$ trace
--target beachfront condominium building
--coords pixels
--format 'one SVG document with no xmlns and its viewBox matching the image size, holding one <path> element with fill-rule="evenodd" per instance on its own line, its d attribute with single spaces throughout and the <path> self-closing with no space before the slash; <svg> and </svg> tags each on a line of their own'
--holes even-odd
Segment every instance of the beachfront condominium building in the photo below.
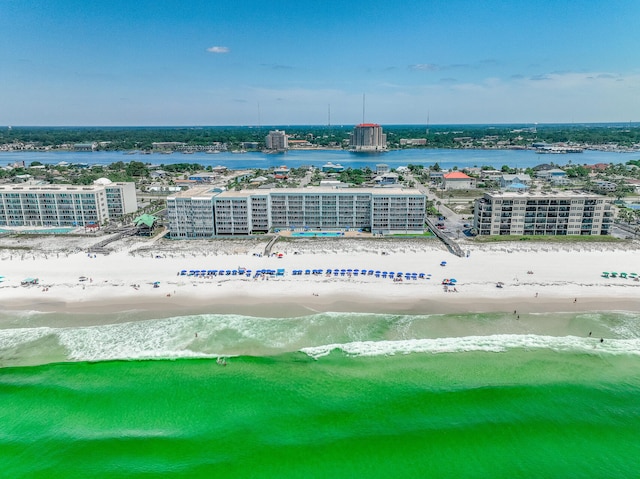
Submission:
<svg viewBox="0 0 640 479">
<path fill-rule="evenodd" d="M 385 151 L 387 147 L 386 134 L 384 134 L 381 125 L 370 123 L 364 123 L 355 126 L 352 133 L 350 133 L 349 146 L 352 151 L 361 152 L 372 152 Z"/>
<path fill-rule="evenodd" d="M 167 214 L 169 221 L 170 237 L 175 238 L 201 238 L 219 235 L 246 235 L 282 229 L 301 230 L 334 230 L 361 229 L 383 234 L 396 233 L 420 233 L 424 232 L 426 197 L 415 189 L 387 188 L 346 188 L 342 189 L 322 188 L 228 191 L 221 191 L 208 188 L 195 188 L 167 198 Z"/>
<path fill-rule="evenodd" d="M 613 220 L 613 208 L 610 199 L 604 196 L 572 191 L 550 193 L 533 193 L 511 192 L 487 193 L 475 202 L 474 226 L 478 234 L 483 235 L 607 235 Z"/>
<path fill-rule="evenodd" d="M 275 150 L 282 151 L 288 149 L 288 138 L 285 131 L 278 130 L 274 130 L 269 132 L 265 139 L 266 148 L 270 150 Z"/>
<path fill-rule="evenodd" d="M 92 185 L 0 185 L 0 226 L 28 226 L 35 227 L 50 226 L 69 227 L 102 224 L 112 219 L 137 211 L 137 201 L 134 183 L 113 183 L 105 179 L 101 179 Z"/>
</svg>

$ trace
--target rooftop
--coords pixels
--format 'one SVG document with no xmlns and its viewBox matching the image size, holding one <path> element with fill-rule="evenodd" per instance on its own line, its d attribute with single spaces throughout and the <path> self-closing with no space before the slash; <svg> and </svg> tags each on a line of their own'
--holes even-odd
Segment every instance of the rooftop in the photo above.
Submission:
<svg viewBox="0 0 640 479">
<path fill-rule="evenodd" d="M 519 191 L 498 191 L 485 193 L 485 197 L 498 198 L 504 198 L 508 199 L 515 198 L 569 198 L 573 197 L 578 198 L 583 198 L 587 197 L 594 198 L 607 198 L 607 196 L 575 190 L 561 190 L 563 191 L 540 192 L 535 192 L 529 191 L 525 192 Z"/>
<path fill-rule="evenodd" d="M 450 180 L 453 179 L 471 179 L 471 177 L 462 172 L 456 171 L 448 173 L 447 173 L 443 175 L 444 179 Z"/>
<path fill-rule="evenodd" d="M 424 196 L 418 189 L 412 188 L 343 188 L 339 189 L 327 187 L 299 188 L 276 188 L 269 190 L 260 190 L 250 189 L 237 191 L 233 190 L 222 191 L 211 187 L 197 187 L 182 191 L 170 196 L 169 198 L 211 198 L 218 195 L 222 198 L 242 198 L 250 196 L 263 196 L 269 194 L 275 195 L 292 194 L 339 194 L 343 195 L 350 194 L 395 195 L 409 195 Z"/>
</svg>

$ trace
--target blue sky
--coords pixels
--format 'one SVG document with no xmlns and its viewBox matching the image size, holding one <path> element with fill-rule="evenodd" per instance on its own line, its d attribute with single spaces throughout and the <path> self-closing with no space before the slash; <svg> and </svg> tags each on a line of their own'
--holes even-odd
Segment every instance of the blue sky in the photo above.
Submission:
<svg viewBox="0 0 640 479">
<path fill-rule="evenodd" d="M 639 0 L 542 0 L 525 2 L 518 0 L 413 0 L 399 1 L 327 0 L 317 1 L 181 0 L 0 0 L 0 125 L 251 125 L 326 124 L 331 110 L 331 124 L 353 124 L 362 121 L 362 97 L 366 95 L 365 121 L 386 124 L 462 123 L 520 123 L 640 121 L 640 34 L 637 27 L 640 11 Z"/>
</svg>

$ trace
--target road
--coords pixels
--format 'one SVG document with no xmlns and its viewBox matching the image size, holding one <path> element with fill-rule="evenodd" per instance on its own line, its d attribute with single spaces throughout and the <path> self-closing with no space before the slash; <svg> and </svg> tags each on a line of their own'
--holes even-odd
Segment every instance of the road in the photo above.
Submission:
<svg viewBox="0 0 640 479">
<path fill-rule="evenodd" d="M 463 219 L 463 216 L 455 212 L 442 203 L 442 199 L 438 197 L 426 186 L 422 184 L 419 180 L 414 177 L 412 173 L 407 173 L 406 176 L 409 180 L 414 182 L 416 188 L 422 193 L 426 195 L 427 199 L 433 201 L 441 215 L 447 219 L 436 221 L 444 223 L 445 228 L 444 231 L 450 238 L 455 239 L 463 238 L 464 236 L 463 231 L 466 229 L 463 224 L 467 224 L 470 220 Z M 442 204 L 437 205 L 438 201 Z"/>
</svg>

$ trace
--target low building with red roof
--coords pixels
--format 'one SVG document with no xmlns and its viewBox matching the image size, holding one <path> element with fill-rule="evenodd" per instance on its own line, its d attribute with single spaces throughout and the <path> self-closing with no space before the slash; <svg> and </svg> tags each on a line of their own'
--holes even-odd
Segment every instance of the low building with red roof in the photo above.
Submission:
<svg viewBox="0 0 640 479">
<path fill-rule="evenodd" d="M 465 173 L 458 171 L 452 171 L 443 175 L 443 187 L 445 190 L 458 189 L 471 189 L 476 187 L 476 179 L 465 174 Z"/>
</svg>

